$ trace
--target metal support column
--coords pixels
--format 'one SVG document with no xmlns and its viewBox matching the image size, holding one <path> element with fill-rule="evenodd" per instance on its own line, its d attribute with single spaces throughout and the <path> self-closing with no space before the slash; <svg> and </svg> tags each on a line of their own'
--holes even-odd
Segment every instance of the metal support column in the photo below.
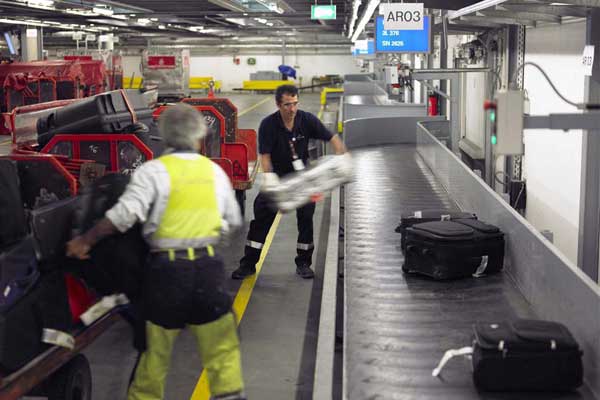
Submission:
<svg viewBox="0 0 600 400">
<path fill-rule="evenodd" d="M 508 27 L 507 38 L 507 52 L 508 66 L 507 70 L 508 74 L 507 79 L 511 78 L 516 70 L 521 67 L 520 72 L 516 77 L 516 81 L 511 83 L 518 89 L 523 89 L 524 85 L 524 70 L 521 66 L 524 64 L 525 44 L 525 34 L 526 30 L 524 26 L 520 25 L 513 25 Z M 506 156 L 505 163 L 505 172 L 511 179 L 520 180 L 522 174 L 521 172 L 522 160 L 521 156 Z M 508 188 L 504 187 L 505 193 Z"/>
<path fill-rule="evenodd" d="M 599 270 L 600 212 L 600 156 L 600 129 L 583 131 L 582 150 L 581 187 L 579 227 L 578 256 L 578 266 L 595 281 L 598 282 Z M 600 58 L 597 54 L 600 50 L 600 9 L 596 8 L 588 12 L 586 31 L 586 45 L 595 45 L 596 53 L 591 76 L 585 78 L 585 91 L 584 98 L 586 102 L 595 103 L 600 103 Z"/>
<path fill-rule="evenodd" d="M 40 27 L 34 28 L 25 26 L 21 30 L 20 40 L 21 58 L 24 61 L 37 61 L 42 59 L 42 35 L 43 33 Z"/>
<path fill-rule="evenodd" d="M 447 69 L 448 67 L 447 61 L 448 51 L 447 47 L 448 43 L 447 20 L 447 11 L 443 10 L 441 18 L 444 28 L 440 36 L 440 69 Z M 440 101 L 440 115 L 448 116 L 447 104 L 446 101 Z M 443 93 L 448 93 L 447 81 L 441 79 L 439 88 Z"/>
</svg>

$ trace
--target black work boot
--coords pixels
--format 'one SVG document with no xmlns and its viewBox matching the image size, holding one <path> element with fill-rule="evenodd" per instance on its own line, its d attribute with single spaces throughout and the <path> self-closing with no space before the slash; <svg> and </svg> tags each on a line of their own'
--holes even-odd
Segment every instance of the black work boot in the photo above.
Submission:
<svg viewBox="0 0 600 400">
<path fill-rule="evenodd" d="M 252 275 L 253 275 L 257 272 L 256 271 L 255 267 L 249 267 L 244 265 L 240 265 L 240 267 L 232 272 L 231 278 L 236 280 L 240 280 Z"/>
<path fill-rule="evenodd" d="M 296 273 L 305 279 L 313 279 L 314 277 L 314 273 L 313 271 L 308 264 L 300 264 L 302 265 L 298 265 L 296 269 Z"/>
</svg>

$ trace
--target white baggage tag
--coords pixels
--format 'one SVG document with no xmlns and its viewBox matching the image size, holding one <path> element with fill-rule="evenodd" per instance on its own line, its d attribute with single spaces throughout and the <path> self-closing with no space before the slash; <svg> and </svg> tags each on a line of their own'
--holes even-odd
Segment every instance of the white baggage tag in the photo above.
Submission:
<svg viewBox="0 0 600 400">
<path fill-rule="evenodd" d="M 295 171 L 301 171 L 305 169 L 305 166 L 302 160 L 300 159 L 296 159 L 298 160 L 293 160 L 292 164 Z"/>
<path fill-rule="evenodd" d="M 415 211 L 414 213 L 414 217 L 416 218 L 420 218 L 418 219 L 422 218 L 422 211 Z"/>
</svg>

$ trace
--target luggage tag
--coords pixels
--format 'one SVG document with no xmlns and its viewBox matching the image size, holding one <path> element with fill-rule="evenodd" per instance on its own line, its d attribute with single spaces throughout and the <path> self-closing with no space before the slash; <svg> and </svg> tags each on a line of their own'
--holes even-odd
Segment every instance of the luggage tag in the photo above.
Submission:
<svg viewBox="0 0 600 400">
<path fill-rule="evenodd" d="M 294 159 L 292 163 L 293 167 L 296 172 L 304 170 L 305 168 L 303 161 L 300 159 Z"/>
<path fill-rule="evenodd" d="M 75 340 L 73 336 L 61 331 L 50 329 L 45 328 L 42 332 L 42 342 L 66 348 L 73 350 L 75 346 Z"/>
<path fill-rule="evenodd" d="M 418 218 L 421 219 L 422 217 L 422 211 L 415 211 L 414 214 L 414 218 Z"/>
</svg>

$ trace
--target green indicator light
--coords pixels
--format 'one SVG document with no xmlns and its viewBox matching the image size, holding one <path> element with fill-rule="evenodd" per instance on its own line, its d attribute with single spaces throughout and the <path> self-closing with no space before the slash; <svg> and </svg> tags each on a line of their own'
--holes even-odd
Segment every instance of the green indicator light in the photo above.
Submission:
<svg viewBox="0 0 600 400">
<path fill-rule="evenodd" d="M 494 134 L 492 137 L 491 135 L 491 143 L 492 145 L 496 145 L 497 143 L 497 138 Z"/>
<path fill-rule="evenodd" d="M 494 122 L 496 118 L 495 113 L 496 112 L 492 111 L 490 113 L 490 119 L 493 123 Z"/>
</svg>

